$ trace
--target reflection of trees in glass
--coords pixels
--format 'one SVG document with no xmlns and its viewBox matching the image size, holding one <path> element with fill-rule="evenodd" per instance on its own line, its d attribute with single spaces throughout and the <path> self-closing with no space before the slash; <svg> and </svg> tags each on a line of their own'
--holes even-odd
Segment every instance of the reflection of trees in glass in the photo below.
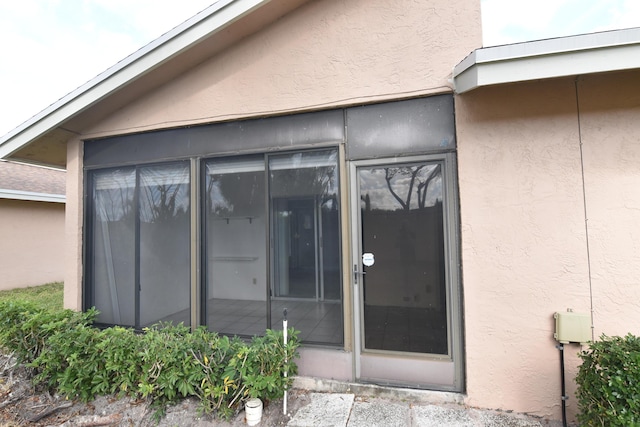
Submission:
<svg viewBox="0 0 640 427">
<path fill-rule="evenodd" d="M 133 215 L 134 209 L 135 171 L 131 171 L 115 170 L 96 174 L 94 180 L 94 202 L 97 206 L 96 213 L 98 221 L 111 222 L 119 221 L 128 218 Z"/>
<path fill-rule="evenodd" d="M 335 167 L 321 167 L 308 167 L 297 169 L 290 169 L 271 171 L 272 193 L 276 196 L 285 195 L 290 197 L 315 195 L 320 196 L 321 204 L 331 200 L 336 193 L 336 174 Z"/>
<path fill-rule="evenodd" d="M 440 165 L 436 165 L 429 170 L 429 165 L 421 165 L 417 166 L 411 166 L 389 167 L 384 168 L 385 172 L 385 179 L 388 189 L 392 195 L 399 203 L 404 211 L 411 209 L 411 204 L 414 188 L 415 187 L 418 200 L 418 208 L 421 209 L 425 208 L 429 185 L 436 177 L 440 176 Z M 408 181 L 408 183 L 399 186 L 401 190 L 406 189 L 406 194 L 403 198 L 393 187 L 392 182 L 395 179 L 404 182 Z"/>
<path fill-rule="evenodd" d="M 140 172 L 140 184 L 141 188 L 140 205 L 140 219 L 146 222 L 163 222 L 186 214 L 189 207 L 189 166 L 159 166 L 155 167 L 144 168 Z"/>
<path fill-rule="evenodd" d="M 328 202 L 337 192 L 337 150 L 332 150 L 298 153 L 289 155 L 272 157 L 269 162 L 270 172 L 270 189 L 272 197 L 301 197 L 316 196 L 321 203 Z"/>
<path fill-rule="evenodd" d="M 233 173 L 223 174 L 212 174 L 207 176 L 207 189 L 206 206 L 207 212 L 216 216 L 224 217 L 237 216 L 249 216 L 256 215 L 264 204 L 264 172 L 258 172 Z"/>
<path fill-rule="evenodd" d="M 140 219 L 146 222 L 161 222 L 187 213 L 189 208 L 189 168 L 181 166 L 175 167 L 162 166 L 162 167 L 145 168 L 140 171 L 139 201 Z M 136 173 L 135 169 L 125 170 L 121 169 L 97 173 L 94 177 L 94 200 L 96 207 L 97 220 L 107 222 L 114 222 L 131 219 L 134 214 L 136 203 L 134 199 L 136 187 Z"/>
<path fill-rule="evenodd" d="M 144 209 L 141 209 L 141 219 L 151 222 L 163 222 L 186 213 L 185 199 L 187 190 L 183 184 L 162 184 L 160 185 L 143 187 L 144 191 L 145 202 L 143 203 Z"/>
</svg>

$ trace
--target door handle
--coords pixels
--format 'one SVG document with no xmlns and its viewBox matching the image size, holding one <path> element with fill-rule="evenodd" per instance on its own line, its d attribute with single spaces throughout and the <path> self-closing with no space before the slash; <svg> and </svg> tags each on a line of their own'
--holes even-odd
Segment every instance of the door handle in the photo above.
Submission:
<svg viewBox="0 0 640 427">
<path fill-rule="evenodd" d="M 358 283 L 358 278 L 360 275 L 364 275 L 367 273 L 364 271 L 359 271 L 358 268 L 358 264 L 354 264 L 353 270 L 354 276 L 354 285 L 357 285 Z"/>
</svg>

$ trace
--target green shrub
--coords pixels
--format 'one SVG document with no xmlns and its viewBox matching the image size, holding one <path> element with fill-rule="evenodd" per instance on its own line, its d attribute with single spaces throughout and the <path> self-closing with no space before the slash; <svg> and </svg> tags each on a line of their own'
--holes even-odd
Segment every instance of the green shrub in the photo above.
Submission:
<svg viewBox="0 0 640 427">
<path fill-rule="evenodd" d="M 118 394 L 147 398 L 157 410 L 155 415 L 162 415 L 167 404 L 188 396 L 198 396 L 201 401 L 201 411 L 209 413 L 214 412 L 226 419 L 239 409 L 243 401 L 250 397 L 257 397 L 266 400 L 282 397 L 285 388 L 291 384 L 291 377 L 283 377 L 284 372 L 294 375 L 298 369 L 294 362 L 299 344 L 296 331 L 289 329 L 290 340 L 285 348 L 281 331 L 267 330 L 264 337 L 255 337 L 248 343 L 236 337 L 231 338 L 210 332 L 203 325 L 193 331 L 183 325 L 159 324 L 145 330 L 141 335 L 130 329 L 114 327 L 101 330 L 91 326 L 97 312 L 93 309 L 84 314 L 70 311 L 51 312 L 24 302 L 0 302 L 0 346 L 14 353 L 35 372 L 34 382 L 70 397 L 88 401 L 99 395 Z"/>
<path fill-rule="evenodd" d="M 624 337 L 608 337 L 603 335 L 600 341 L 590 343 L 589 349 L 580 353 L 582 361 L 576 380 L 578 387 L 577 394 L 579 410 L 578 418 L 581 426 L 640 426 L 640 339 L 630 334 Z"/>
<path fill-rule="evenodd" d="M 98 329 L 79 324 L 69 328 L 62 328 L 48 338 L 46 351 L 42 352 L 30 365 L 38 372 L 35 378 L 35 384 L 43 384 L 71 398 L 79 398 L 83 401 L 89 401 L 99 394 L 106 394 L 109 389 L 108 381 L 105 377 L 105 361 L 102 354 L 96 350 L 100 340 L 100 333 Z"/>
<path fill-rule="evenodd" d="M 31 302 L 13 300 L 0 302 L 0 346 L 15 354 L 21 363 L 31 363 L 37 358 L 45 347 L 49 337 L 60 331 L 79 325 L 90 325 L 97 314 L 94 309 L 82 314 L 70 310 L 52 311 L 42 308 Z"/>
<path fill-rule="evenodd" d="M 291 385 L 292 376 L 284 377 L 284 372 L 294 376 L 298 371 L 293 359 L 299 356 L 296 351 L 299 345 L 298 332 L 291 327 L 288 332 L 290 338 L 285 348 L 282 331 L 267 330 L 264 337 L 254 337 L 249 344 L 237 338 L 219 337 L 212 341 L 209 349 L 196 356 L 206 375 L 198 388 L 197 393 L 201 401 L 201 410 L 206 413 L 217 412 L 222 418 L 228 418 L 239 409 L 247 398 L 256 397 L 266 401 L 282 397 L 285 389 Z"/>
<path fill-rule="evenodd" d="M 188 396 L 196 396 L 195 389 L 203 378 L 204 374 L 198 362 L 193 356 L 194 352 L 201 352 L 215 336 L 203 327 L 199 327 L 192 333 L 189 328 L 182 325 L 161 324 L 145 329 L 144 334 L 140 336 L 141 341 L 138 355 L 140 362 L 141 371 L 137 391 L 142 397 L 149 398 L 161 413 L 166 404 Z"/>
</svg>

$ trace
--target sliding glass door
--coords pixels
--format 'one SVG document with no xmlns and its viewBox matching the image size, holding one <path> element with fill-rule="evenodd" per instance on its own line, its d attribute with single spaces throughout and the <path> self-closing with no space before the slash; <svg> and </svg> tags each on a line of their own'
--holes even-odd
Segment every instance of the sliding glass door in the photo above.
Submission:
<svg viewBox="0 0 640 427">
<path fill-rule="evenodd" d="M 269 176 L 269 190 L 271 221 L 271 252 L 272 256 L 271 289 L 271 315 L 273 319 L 282 319 L 282 309 L 287 308 L 291 322 L 301 330 L 303 340 L 310 342 L 341 344 L 343 339 L 340 268 L 340 244 L 338 176 L 338 160 L 336 149 L 268 156 Z"/>
<path fill-rule="evenodd" d="M 204 248 L 205 270 L 204 305 L 207 327 L 223 334 L 251 335 L 262 335 L 267 327 L 267 272 L 265 190 L 265 163 L 263 155 L 210 160 L 205 163 L 204 225 L 206 238 Z"/>
<path fill-rule="evenodd" d="M 338 174 L 338 150 L 332 148 L 279 154 L 258 154 L 107 169 L 88 171 L 91 196 L 88 225 L 92 251 L 87 254 L 89 263 L 86 307 L 95 306 L 100 312 L 98 323 L 131 326 L 139 329 L 161 321 L 189 324 L 198 317 L 208 328 L 221 334 L 245 336 L 262 335 L 267 328 L 278 327 L 286 306 L 291 321 L 300 330 L 303 341 L 339 345 L 343 342 Z M 192 215 L 190 194 L 199 193 L 199 215 Z M 192 280 L 192 255 L 198 254 L 199 280 Z M 193 166 L 199 169 L 199 180 L 195 183 L 191 180 Z"/>
<path fill-rule="evenodd" d="M 190 183 L 188 162 L 95 171 L 92 175 L 93 210 L 90 220 L 93 245 L 90 259 L 91 288 L 90 304 L 99 310 L 98 322 L 131 326 L 141 328 L 162 321 L 168 321 L 190 323 L 189 216 L 190 208 L 189 189 Z"/>
</svg>

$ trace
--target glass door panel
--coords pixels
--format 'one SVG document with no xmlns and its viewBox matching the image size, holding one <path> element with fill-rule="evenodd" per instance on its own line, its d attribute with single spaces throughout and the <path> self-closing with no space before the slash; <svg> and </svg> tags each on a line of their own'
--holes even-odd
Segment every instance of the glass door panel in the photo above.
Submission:
<svg viewBox="0 0 640 427">
<path fill-rule="evenodd" d="M 226 158 L 207 161 L 205 165 L 204 225 L 206 230 L 205 259 L 205 272 L 204 309 L 207 325 L 211 330 L 228 335 L 263 335 L 267 326 L 267 273 L 265 206 L 265 169 L 264 155 L 233 158 Z"/>
<path fill-rule="evenodd" d="M 161 320 L 190 325 L 190 169 L 188 163 L 152 166 L 140 168 L 139 173 L 139 289 L 140 318 L 139 322 L 142 327 L 151 325 Z"/>
<path fill-rule="evenodd" d="M 317 298 L 318 284 L 317 264 L 318 248 L 316 212 L 314 199 L 294 199 L 280 198 L 273 201 L 274 211 L 274 238 L 275 242 L 274 253 L 278 262 L 275 267 L 274 276 L 274 293 L 275 297 Z"/>
<path fill-rule="evenodd" d="M 339 345 L 343 340 L 340 269 L 339 264 L 340 257 L 337 150 L 331 149 L 269 156 L 269 172 L 272 266 L 271 273 L 271 309 L 273 326 L 281 320 L 283 308 L 288 308 L 290 325 L 301 331 L 302 341 Z"/>
<path fill-rule="evenodd" d="M 93 251 L 91 253 L 91 278 L 93 297 L 90 305 L 94 305 L 99 311 L 97 322 L 102 323 L 136 326 L 135 319 L 136 308 L 135 303 L 135 262 L 136 258 L 135 245 L 136 225 L 135 212 L 136 172 L 134 167 L 94 172 L 92 179 L 93 208 L 91 212 L 92 220 Z"/>
<path fill-rule="evenodd" d="M 360 185 L 362 252 L 373 254 L 374 264 L 364 267 L 363 289 L 364 349 L 440 354 L 448 354 L 447 317 L 443 231 L 442 179 L 440 163 L 430 164 L 415 164 L 360 168 L 357 173 Z"/>
<path fill-rule="evenodd" d="M 357 379 L 380 384 L 406 385 L 442 390 L 462 390 L 461 340 L 456 265 L 449 261 L 457 257 L 456 234 L 451 225 L 457 223 L 454 199 L 453 155 L 445 155 L 406 159 L 403 164 L 398 159 L 361 161 L 352 163 L 352 217 L 355 227 L 353 244 L 355 345 Z"/>
</svg>

